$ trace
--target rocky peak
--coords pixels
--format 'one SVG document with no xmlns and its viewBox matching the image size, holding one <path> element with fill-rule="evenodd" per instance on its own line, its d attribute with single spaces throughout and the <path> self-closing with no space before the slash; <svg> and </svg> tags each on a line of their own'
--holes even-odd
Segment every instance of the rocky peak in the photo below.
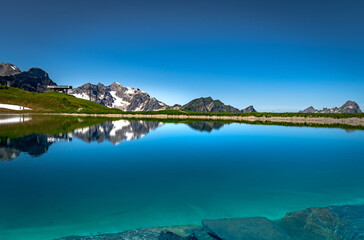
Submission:
<svg viewBox="0 0 364 240">
<path fill-rule="evenodd" d="M 257 112 L 252 105 L 250 106 L 246 107 L 248 108 L 242 109 L 243 114 L 244 113 L 255 112 Z"/>
<path fill-rule="evenodd" d="M 21 72 L 18 67 L 10 63 L 0 63 L 0 76 L 8 76 L 16 74 Z"/>
<path fill-rule="evenodd" d="M 350 101 L 348 101 L 343 105 L 338 109 L 342 112 L 351 113 L 360 113 L 362 112 L 359 106 L 356 102 L 352 101 L 348 100 Z"/>
<path fill-rule="evenodd" d="M 302 111 L 299 111 L 299 113 L 314 113 L 318 111 L 312 106 L 311 106 L 307 108 Z"/>
</svg>

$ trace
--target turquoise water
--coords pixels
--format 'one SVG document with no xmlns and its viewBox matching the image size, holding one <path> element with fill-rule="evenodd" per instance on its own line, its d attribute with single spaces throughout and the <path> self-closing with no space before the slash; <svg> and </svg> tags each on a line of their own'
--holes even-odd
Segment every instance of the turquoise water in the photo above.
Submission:
<svg viewBox="0 0 364 240">
<path fill-rule="evenodd" d="M 265 216 L 274 219 L 280 218 L 287 212 L 315 206 L 364 203 L 364 131 L 321 128 L 295 127 L 238 124 L 201 123 L 183 124 L 123 120 L 103 124 L 95 127 L 79 129 L 66 134 L 57 135 L 35 134 L 16 139 L 2 140 L 0 170 L 0 239 L 51 239 L 71 235 L 84 235 L 120 231 L 137 228 L 169 225 L 198 224 L 205 218 L 219 218 Z"/>
</svg>

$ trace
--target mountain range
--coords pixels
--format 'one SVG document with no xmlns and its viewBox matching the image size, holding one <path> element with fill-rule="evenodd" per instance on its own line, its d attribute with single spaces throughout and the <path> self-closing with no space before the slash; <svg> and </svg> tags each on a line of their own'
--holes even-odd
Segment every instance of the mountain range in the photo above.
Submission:
<svg viewBox="0 0 364 240">
<path fill-rule="evenodd" d="M 88 83 L 70 90 L 69 94 L 76 97 L 92 101 L 111 108 L 117 108 L 126 111 L 152 111 L 172 109 L 176 110 L 200 112 L 206 113 L 211 112 L 218 112 L 241 113 L 257 112 L 252 105 L 243 109 L 239 109 L 225 104 L 219 100 L 215 100 L 210 97 L 205 97 L 197 98 L 184 105 L 175 104 L 177 105 L 169 106 L 153 97 L 147 93 L 137 88 L 127 87 L 115 81 L 112 85 L 106 86 L 101 83 L 95 84 Z M 18 67 L 10 63 L 0 63 L 0 85 L 8 85 L 31 92 L 46 92 L 48 85 L 56 86 L 57 84 L 49 78 L 49 75 L 43 70 L 39 68 L 32 68 L 27 71 L 21 72 Z M 299 112 L 302 113 L 360 113 L 362 112 L 358 104 L 352 101 L 348 101 L 342 107 L 326 108 L 318 110 L 311 106 Z"/>
<path fill-rule="evenodd" d="M 360 113 L 362 112 L 359 106 L 356 102 L 352 101 L 347 101 L 345 104 L 340 107 L 328 108 L 323 108 L 322 110 L 318 110 L 311 106 L 299 112 L 302 113 Z"/>
</svg>

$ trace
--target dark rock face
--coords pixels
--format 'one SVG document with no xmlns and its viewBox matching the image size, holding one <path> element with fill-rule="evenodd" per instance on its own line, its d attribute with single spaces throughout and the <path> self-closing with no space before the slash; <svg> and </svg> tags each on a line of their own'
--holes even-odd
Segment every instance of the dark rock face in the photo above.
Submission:
<svg viewBox="0 0 364 240">
<path fill-rule="evenodd" d="M 289 213 L 280 221 L 280 225 L 295 239 L 312 240 L 328 240 L 326 239 L 335 240 L 355 240 L 364 239 L 364 205 L 359 206 L 335 206 L 320 208 L 311 208 L 296 212 Z"/>
<path fill-rule="evenodd" d="M 347 101 L 346 103 L 339 108 L 338 107 L 330 108 L 323 108 L 322 110 L 318 110 L 314 108 L 311 106 L 306 109 L 302 111 L 298 111 L 301 113 L 360 113 L 362 112 L 359 106 L 356 102 L 352 101 Z"/>
<path fill-rule="evenodd" d="M 17 67 L 14 65 L 10 63 L 0 63 L 0 77 L 4 76 L 8 76 L 16 74 L 21 72 L 18 67 Z"/>
<path fill-rule="evenodd" d="M 149 111 L 162 110 L 167 109 L 168 106 L 162 102 L 158 101 L 156 98 L 150 97 L 147 93 L 135 88 L 126 87 L 114 81 L 110 86 L 106 86 L 100 83 L 95 85 L 88 83 L 81 86 L 77 88 L 72 89 L 69 93 L 74 96 L 80 98 L 93 101 L 95 102 L 111 108 L 118 108 L 125 111 Z"/>
<path fill-rule="evenodd" d="M 231 240 L 271 240 L 288 240 L 289 236 L 283 229 L 266 218 L 260 217 L 256 217 L 252 218 L 229 219 L 213 220 L 203 220 L 202 224 L 204 228 L 210 235 L 214 236 L 218 239 Z"/>
<path fill-rule="evenodd" d="M 12 75 L 0 77 L 0 84 L 7 84 L 7 82 L 10 82 L 10 86 L 13 87 L 19 88 L 27 91 L 34 92 L 45 92 L 47 89 L 47 85 L 51 85 L 53 86 L 57 85 L 56 83 L 51 80 L 46 72 L 39 68 L 31 68 L 30 70 Z"/>
<path fill-rule="evenodd" d="M 207 113 L 208 112 L 225 112 L 234 113 L 251 112 L 255 112 L 255 110 L 252 105 L 243 110 L 240 110 L 236 108 L 229 105 L 226 105 L 219 100 L 214 100 L 210 97 L 202 98 L 204 97 L 200 98 L 197 98 L 182 106 L 179 110 L 186 110 L 190 111 Z"/>
</svg>

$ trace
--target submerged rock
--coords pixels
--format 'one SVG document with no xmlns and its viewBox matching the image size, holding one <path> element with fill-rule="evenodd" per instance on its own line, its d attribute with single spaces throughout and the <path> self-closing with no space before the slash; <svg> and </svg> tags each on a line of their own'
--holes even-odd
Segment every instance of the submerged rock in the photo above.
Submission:
<svg viewBox="0 0 364 240">
<path fill-rule="evenodd" d="M 203 229 L 202 227 L 193 225 L 187 225 L 185 226 L 179 226 L 163 227 L 149 228 L 133 230 L 117 233 L 105 234 L 90 236 L 70 236 L 59 239 L 60 240 L 214 240 L 214 238 L 210 237 Z"/>
<path fill-rule="evenodd" d="M 355 240 L 364 239 L 364 205 L 359 206 L 335 206 L 319 208 L 310 208 L 300 211 L 285 214 L 287 215 L 280 221 L 280 225 L 295 239 L 320 240 Z"/>
<path fill-rule="evenodd" d="M 203 227 L 191 225 L 141 229 L 128 231 L 119 233 L 90 236 L 69 236 L 58 240 L 364 240 L 364 205 L 359 206 L 336 206 L 317 208 L 310 208 L 295 212 L 288 213 L 281 220 L 273 222 L 266 218 L 262 217 L 241 218 L 212 220 L 202 220 Z"/>
<path fill-rule="evenodd" d="M 202 224 L 205 230 L 210 234 L 218 239 L 231 240 L 288 240 L 289 238 L 288 234 L 280 227 L 268 219 L 263 217 L 253 217 L 251 218 L 222 219 L 218 220 L 203 220 Z"/>
</svg>

